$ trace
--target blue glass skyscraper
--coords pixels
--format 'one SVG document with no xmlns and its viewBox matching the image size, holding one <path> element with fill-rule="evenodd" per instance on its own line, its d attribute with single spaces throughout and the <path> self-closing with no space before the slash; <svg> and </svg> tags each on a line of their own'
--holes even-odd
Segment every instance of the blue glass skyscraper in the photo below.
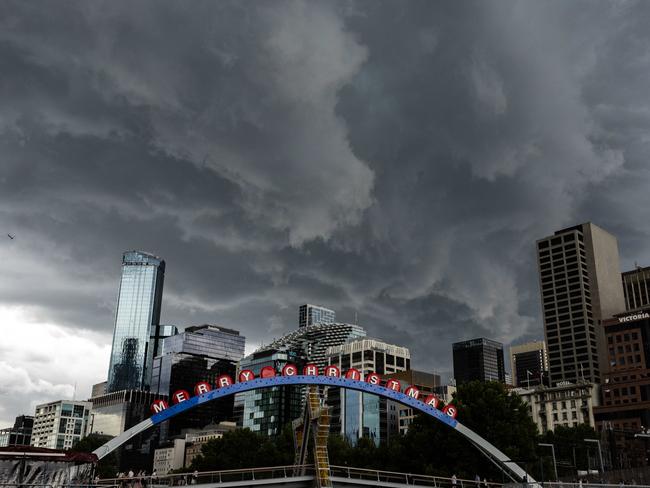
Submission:
<svg viewBox="0 0 650 488">
<path fill-rule="evenodd" d="M 123 390 L 148 390 L 151 382 L 153 357 L 159 355 L 161 346 L 160 315 L 165 266 L 165 262 L 156 256 L 138 251 L 128 251 L 123 254 L 122 265 L 122 273 L 119 290 L 112 349 L 109 367 L 107 393 Z"/>
</svg>

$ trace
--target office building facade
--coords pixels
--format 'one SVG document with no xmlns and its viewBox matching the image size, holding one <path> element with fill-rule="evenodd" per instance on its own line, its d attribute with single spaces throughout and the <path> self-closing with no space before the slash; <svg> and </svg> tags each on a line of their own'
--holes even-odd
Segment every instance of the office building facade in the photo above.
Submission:
<svg viewBox="0 0 650 488">
<path fill-rule="evenodd" d="M 521 386 L 528 387 L 543 384 L 545 380 L 549 385 L 548 374 L 548 355 L 546 345 L 544 341 L 536 341 L 510 347 L 510 359 L 512 375 L 512 383 L 514 387 Z"/>
<path fill-rule="evenodd" d="M 329 388 L 327 402 L 331 409 L 331 431 L 341 434 L 353 444 L 363 437 L 371 438 L 377 445 L 388 442 L 390 437 L 398 434 L 399 430 L 398 405 L 376 395 L 338 388 Z M 407 348 L 385 343 L 376 339 L 362 338 L 329 348 L 327 352 L 330 364 L 337 366 L 344 372 L 353 367 L 362 373 L 362 379 L 366 375 L 374 372 L 384 376 L 390 376 L 410 369 L 410 352 Z"/>
<path fill-rule="evenodd" d="M 549 356 L 549 375 L 552 385 L 566 380 L 574 383 L 584 380 L 598 384 L 607 368 L 607 352 L 599 321 L 625 310 L 625 302 L 621 283 L 617 240 L 614 236 L 592 223 L 586 223 L 555 232 L 552 236 L 541 239 L 536 242 L 540 286 L 546 342 Z"/>
<path fill-rule="evenodd" d="M 499 342 L 484 338 L 479 338 L 471 340 L 458 342 L 452 345 L 453 357 L 454 377 L 458 385 L 472 381 L 494 381 L 505 382 L 505 375 L 503 345 Z"/>
<path fill-rule="evenodd" d="M 137 251 L 131 251 L 123 253 L 122 264 L 122 272 L 119 290 L 112 347 L 109 366 L 107 392 L 126 390 L 148 390 L 150 386 L 153 358 L 159 354 L 161 344 L 160 315 L 165 268 L 165 261 L 155 256 Z"/>
<path fill-rule="evenodd" d="M 626 311 L 644 308 L 650 308 L 650 267 L 638 267 L 634 270 L 622 273 L 622 279 Z"/>
<path fill-rule="evenodd" d="M 182 333 L 166 338 L 163 345 L 162 355 L 154 358 L 152 378 L 152 390 L 159 394 L 171 396 L 175 391 L 182 390 L 190 391 L 198 382 L 206 382 L 214 386 L 219 376 L 226 374 L 232 378 L 236 377 L 237 363 L 244 357 L 245 339 L 238 331 L 214 325 L 205 324 L 200 326 L 189 327 Z M 200 429 L 210 423 L 233 419 L 234 398 L 230 396 L 205 404 L 193 409 L 182 416 L 176 417 L 165 423 L 161 431 L 162 438 L 166 439 L 178 435 L 183 429 Z"/>
<path fill-rule="evenodd" d="M 307 363 L 314 363 L 322 370 L 328 363 L 327 349 L 364 336 L 366 330 L 355 324 L 335 323 L 309 325 L 302 327 L 274 341 L 267 346 L 244 358 L 240 363 L 239 370 L 250 369 L 257 375 L 264 366 L 273 366 L 278 372 L 289 362 L 296 365 L 301 369 Z M 277 436 L 287 423 L 299 417 L 302 412 L 304 387 L 275 387 L 238 394 L 235 398 L 235 409 L 240 415 L 239 424 L 267 436 Z"/>
<path fill-rule="evenodd" d="M 14 427 L 0 429 L 0 447 L 7 447 L 30 446 L 34 419 L 33 416 L 22 415 L 15 418 Z"/>
<path fill-rule="evenodd" d="M 310 325 L 323 324 L 332 324 L 336 322 L 336 315 L 335 311 L 316 305 L 307 304 L 299 306 L 299 327 L 305 327 Z"/>
<path fill-rule="evenodd" d="M 62 449 L 66 450 L 72 448 L 75 442 L 86 436 L 92 403 L 68 400 L 61 400 L 36 406 L 31 437 L 31 446 L 52 449 Z"/>
</svg>

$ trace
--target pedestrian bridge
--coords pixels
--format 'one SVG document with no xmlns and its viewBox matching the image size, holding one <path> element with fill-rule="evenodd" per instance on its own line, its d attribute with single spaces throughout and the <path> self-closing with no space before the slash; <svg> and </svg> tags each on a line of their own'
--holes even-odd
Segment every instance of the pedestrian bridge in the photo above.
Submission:
<svg viewBox="0 0 650 488">
<path fill-rule="evenodd" d="M 162 488 L 190 485 L 197 488 L 215 488 L 257 486 L 272 488 L 278 487 L 297 488 L 311 488 L 317 485 L 313 465 L 297 466 L 287 466 L 232 470 L 178 474 L 137 479 L 122 478 L 101 480 L 98 484 L 100 488 L 104 487 L 133 488 L 139 486 L 151 488 Z M 398 488 L 410 486 L 427 486 L 439 488 L 502 488 L 502 483 L 478 483 L 474 481 L 422 475 L 354 468 L 342 466 L 330 466 L 332 486 L 345 488 L 366 487 L 370 486 Z"/>
</svg>

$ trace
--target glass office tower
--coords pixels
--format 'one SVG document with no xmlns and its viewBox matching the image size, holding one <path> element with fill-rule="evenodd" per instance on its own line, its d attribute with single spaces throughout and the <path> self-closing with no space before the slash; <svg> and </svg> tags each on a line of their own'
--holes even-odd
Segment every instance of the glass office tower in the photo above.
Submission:
<svg viewBox="0 0 650 488">
<path fill-rule="evenodd" d="M 119 291 L 112 348 L 108 376 L 107 393 L 123 390 L 149 390 L 153 357 L 159 354 L 161 332 L 159 323 L 165 266 L 165 262 L 157 257 L 140 251 L 128 251 L 123 254 L 122 265 L 122 274 Z"/>
</svg>

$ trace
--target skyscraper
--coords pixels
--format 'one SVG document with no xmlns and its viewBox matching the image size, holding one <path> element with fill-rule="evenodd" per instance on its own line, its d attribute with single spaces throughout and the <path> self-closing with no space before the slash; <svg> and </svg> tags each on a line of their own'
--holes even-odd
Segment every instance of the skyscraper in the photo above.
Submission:
<svg viewBox="0 0 650 488">
<path fill-rule="evenodd" d="M 318 324 L 330 324 L 336 322 L 336 314 L 334 311 L 317 305 L 306 304 L 299 307 L 299 327 L 303 327 Z"/>
<path fill-rule="evenodd" d="M 599 384 L 602 374 L 607 370 L 607 352 L 600 321 L 626 309 L 621 282 L 617 241 L 615 237 L 592 223 L 586 223 L 555 232 L 552 236 L 537 240 L 538 264 L 546 341 L 549 353 L 550 381 L 554 385 L 562 381 L 576 382 L 582 379 Z"/>
<path fill-rule="evenodd" d="M 505 373 L 504 364 L 503 345 L 499 342 L 484 338 L 479 338 L 455 343 L 452 345 L 453 351 L 453 357 L 454 377 L 458 385 L 472 381 L 494 381 L 505 382 Z"/>
<path fill-rule="evenodd" d="M 543 341 L 536 341 L 510 347 L 510 356 L 513 384 L 515 386 L 526 386 L 526 387 L 543 384 L 548 376 L 548 355 L 546 345 Z"/>
<path fill-rule="evenodd" d="M 633 310 L 646 307 L 650 307 L 650 267 L 643 268 L 639 267 L 637 269 L 622 273 L 623 286 L 626 309 Z"/>
<path fill-rule="evenodd" d="M 165 262 L 157 257 L 140 251 L 128 251 L 123 254 L 122 263 L 122 274 L 119 289 L 112 348 L 109 367 L 107 393 L 123 390 L 149 390 L 153 357 L 159 354 L 161 333 L 159 324 L 165 267 Z"/>
</svg>

